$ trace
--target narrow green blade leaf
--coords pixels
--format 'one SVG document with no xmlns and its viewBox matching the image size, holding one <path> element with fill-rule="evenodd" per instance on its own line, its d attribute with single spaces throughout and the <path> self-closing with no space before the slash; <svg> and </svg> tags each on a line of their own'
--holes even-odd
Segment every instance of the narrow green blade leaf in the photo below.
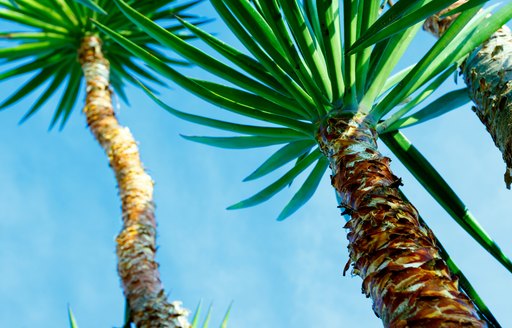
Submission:
<svg viewBox="0 0 512 328">
<path fill-rule="evenodd" d="M 280 144 L 286 143 L 294 140 L 293 138 L 287 137 L 272 137 L 250 136 L 228 137 L 213 137 L 191 136 L 187 136 L 181 135 L 184 139 L 204 144 L 221 148 L 232 149 L 244 149 L 264 147 Z"/>
<path fill-rule="evenodd" d="M 292 182 L 298 175 L 313 163 L 317 160 L 323 156 L 318 148 L 317 148 L 302 160 L 298 162 L 295 166 L 280 178 L 276 181 L 258 193 L 251 197 L 227 208 L 229 210 L 245 208 L 257 205 L 269 199 Z"/>
<path fill-rule="evenodd" d="M 333 100 L 335 102 L 341 98 L 344 92 L 345 87 L 343 77 L 343 64 L 344 58 L 342 54 L 340 13 L 339 6 L 339 1 L 320 0 L 322 1 L 312 0 L 317 3 L 318 10 L 317 10 L 320 27 L 324 29 L 321 32 L 323 37 L 318 39 L 323 40 L 324 52 L 329 73 L 333 88 Z"/>
<path fill-rule="evenodd" d="M 310 24 L 306 19 L 297 1 L 280 0 L 281 6 L 285 15 L 287 22 L 302 55 L 312 73 L 314 79 L 322 86 L 321 88 L 326 98 L 332 101 L 332 88 L 326 65 L 325 59 L 321 50 L 319 42 L 318 42 Z"/>
<path fill-rule="evenodd" d="M 481 318 L 485 320 L 489 325 L 489 327 L 500 328 L 501 326 L 488 307 L 474 288 L 468 279 L 463 273 L 457 266 L 447 252 L 438 239 L 436 237 L 436 244 L 441 251 L 442 258 L 446 261 L 451 273 L 459 278 L 459 285 L 461 289 L 465 292 L 476 307 Z"/>
<path fill-rule="evenodd" d="M 269 54 L 272 59 L 297 81 L 295 73 L 283 49 L 276 36 L 280 32 L 273 29 L 250 3 L 249 1 L 227 0 L 222 0 L 229 8 L 243 26 L 252 36 L 263 49 Z"/>
<path fill-rule="evenodd" d="M 315 141 L 311 140 L 304 140 L 302 141 L 298 141 L 292 142 L 286 145 L 278 150 L 259 167 L 256 170 L 243 180 L 244 182 L 256 179 L 261 177 L 273 171 L 295 159 L 305 154 L 315 145 Z"/>
<path fill-rule="evenodd" d="M 377 130 L 380 133 L 384 129 L 388 129 L 385 127 L 390 127 L 391 125 L 395 125 L 396 122 L 404 117 L 408 113 L 415 108 L 426 99 L 439 88 L 446 79 L 452 75 L 457 69 L 459 65 L 454 65 L 451 67 L 434 79 L 435 80 L 423 90 L 415 97 L 404 106 L 383 122 L 378 125 Z"/>
<path fill-rule="evenodd" d="M 388 78 L 383 86 L 380 95 L 379 93 L 379 97 L 398 83 L 413 69 L 416 64 L 413 64 L 401 70 L 390 77 Z"/>
<path fill-rule="evenodd" d="M 462 4 L 451 10 L 446 12 L 442 15 L 440 17 L 441 19 L 450 16 L 454 15 L 461 12 L 465 11 L 483 3 L 488 1 L 490 0 L 473 0 Z"/>
<path fill-rule="evenodd" d="M 351 46 L 356 42 L 357 36 L 357 0 L 345 0 L 343 3 L 343 14 L 344 18 L 343 22 L 344 34 L 343 38 L 344 40 L 344 82 L 346 86 L 343 101 L 345 106 L 350 108 L 351 107 L 356 106 L 357 99 L 356 80 L 356 56 L 348 52 Z"/>
<path fill-rule="evenodd" d="M 79 328 L 78 325 L 76 321 L 73 313 L 70 306 L 68 304 L 68 314 L 70 325 L 71 328 Z"/>
<path fill-rule="evenodd" d="M 233 302 L 229 305 L 229 306 L 224 317 L 222 322 L 220 326 L 220 328 L 227 328 L 228 326 L 228 321 L 230 313 L 232 308 Z"/>
<path fill-rule="evenodd" d="M 292 38 L 289 32 L 291 28 L 282 13 L 277 0 L 270 0 L 272 1 L 261 2 L 261 8 L 267 22 L 275 33 L 276 37 L 282 48 L 288 61 L 294 64 L 290 66 L 294 73 L 299 79 L 295 79 L 312 99 L 315 104 L 312 111 L 308 110 L 313 121 L 324 114 L 322 110 L 327 103 L 325 92 L 321 91 L 320 86 L 314 81 L 318 81 L 318 78 L 313 77 L 313 68 L 309 67 L 305 60 L 297 48 L 295 43 Z"/>
<path fill-rule="evenodd" d="M 377 21 L 358 41 L 351 52 L 359 50 L 390 37 L 391 36 L 402 31 L 411 26 L 421 22 L 428 17 L 433 15 L 455 2 L 455 0 L 433 0 L 426 4 L 409 13 L 405 13 L 402 17 L 398 18 L 391 23 L 383 25 L 379 23 L 377 28 Z M 472 7 L 476 6 L 475 1 L 479 4 L 485 3 L 490 0 L 471 0 L 472 4 Z M 402 2 L 399 2 L 392 7 L 386 14 L 390 15 L 390 12 L 396 11 L 397 8 L 402 9 L 397 5 Z"/>
<path fill-rule="evenodd" d="M 298 131 L 307 132 L 311 132 L 311 124 L 306 123 L 286 117 L 263 112 L 255 108 L 249 107 L 232 101 L 199 85 L 189 78 L 170 67 L 147 51 L 127 39 L 118 33 L 110 29 L 106 26 L 100 23 L 95 21 L 95 24 L 105 33 L 122 46 L 147 64 L 153 69 L 163 75 L 169 78 L 184 88 L 198 96 L 221 107 L 236 113 L 264 121 L 282 125 Z"/>
<path fill-rule="evenodd" d="M 262 64 L 251 57 L 246 55 L 215 37 L 214 36 L 183 20 L 178 17 L 181 23 L 207 44 L 227 59 L 262 82 L 268 85 L 272 88 L 286 96 L 283 102 L 287 102 L 292 99 L 284 88 L 281 85 L 265 68 Z"/>
<path fill-rule="evenodd" d="M 512 273 L 512 263 L 508 257 L 503 253 L 499 247 L 484 230 L 457 195 L 423 155 L 420 153 L 400 131 L 387 133 L 379 136 L 384 142 L 415 177 L 430 194 L 465 231 L 471 236 L 486 250 L 508 270 Z"/>
<path fill-rule="evenodd" d="M 0 81 L 5 80 L 9 78 L 24 74 L 44 68 L 58 62 L 62 65 L 63 56 L 55 53 L 51 53 L 45 56 L 41 56 L 27 63 L 22 64 L 4 72 L 0 73 Z"/>
<path fill-rule="evenodd" d="M 210 306 L 207 313 L 204 323 L 203 322 L 202 328 L 208 328 L 209 326 L 209 325 L 211 318 L 212 305 L 210 305 Z"/>
<path fill-rule="evenodd" d="M 378 96 L 382 91 L 387 80 L 392 71 L 413 40 L 415 35 L 419 31 L 421 23 L 411 27 L 403 33 L 394 36 L 375 47 L 372 52 L 372 56 L 376 56 L 378 58 L 372 68 L 368 68 L 371 72 L 367 78 L 368 89 L 362 97 L 360 104 L 365 108 L 372 108 L 374 103 Z M 421 5 L 421 1 L 417 3 Z"/>
<path fill-rule="evenodd" d="M 316 190 L 329 164 L 328 160 L 324 157 L 319 160 L 314 168 L 302 186 L 278 216 L 277 220 L 282 221 L 291 215 L 301 207 L 312 197 Z"/>
<path fill-rule="evenodd" d="M 121 0 L 116 0 L 116 3 L 120 9 L 131 21 L 164 46 L 168 47 L 182 56 L 187 59 L 208 71 L 234 84 L 256 93 L 277 101 L 284 96 L 283 95 L 241 73 L 229 66 L 208 55 L 201 50 L 189 44 L 174 34 L 169 32 L 165 29 L 152 21 L 131 7 L 125 2 Z"/>
<path fill-rule="evenodd" d="M 82 79 L 82 74 L 81 67 L 76 63 L 74 68 L 71 69 L 71 73 L 69 77 L 67 86 L 65 91 L 59 103 L 56 111 L 51 121 L 49 129 L 52 129 L 58 120 L 61 119 L 60 129 L 62 129 L 67 121 L 72 110 L 76 102 Z"/>
<path fill-rule="evenodd" d="M 478 13 L 479 5 L 464 12 L 456 19 L 450 27 L 434 46 L 420 61 L 410 73 L 374 108 L 374 112 L 378 119 L 379 119 L 405 98 L 414 92 L 424 84 L 441 72 L 460 60 L 489 37 L 495 31 L 512 18 L 512 3 L 502 6 L 498 12 L 489 17 L 488 13 L 492 8 Z"/>
<path fill-rule="evenodd" d="M 42 70 L 35 76 L 19 89 L 10 97 L 3 102 L 0 106 L 0 109 L 3 109 L 13 104 L 26 96 L 32 92 L 52 77 L 53 72 L 56 66 L 51 66 L 53 67 L 48 67 Z"/>
<path fill-rule="evenodd" d="M 286 128 L 266 127 L 260 126 L 246 125 L 227 122 L 187 113 L 177 110 L 167 105 L 146 87 L 142 83 L 138 86 L 155 102 L 164 109 L 173 115 L 184 120 L 194 123 L 210 127 L 228 131 L 251 135 L 273 137 L 284 137 L 282 136 L 290 137 L 303 138 L 307 136 L 306 134 L 302 133 Z"/>
<path fill-rule="evenodd" d="M 487 306 L 483 301 L 461 270 L 457 266 L 452 259 L 438 238 L 434 234 L 435 243 L 439 249 L 441 257 L 445 260 L 452 275 L 456 275 L 459 279 L 459 283 L 460 287 L 466 294 L 475 305 L 480 316 L 483 319 L 489 324 L 489 327 L 500 328 L 501 326 L 497 321 Z M 428 225 L 420 215 L 419 219 L 421 224 L 428 228 Z M 399 189 L 399 193 L 403 199 L 408 200 L 403 191 Z"/>
<path fill-rule="evenodd" d="M 197 306 L 196 310 L 194 312 L 193 318 L 191 324 L 191 328 L 197 328 L 199 322 L 199 318 L 201 313 L 202 302 L 200 301 Z"/>
<path fill-rule="evenodd" d="M 95 1 L 91 0 L 73 0 L 87 7 L 95 12 L 100 14 L 107 15 L 108 13 L 101 8 Z"/>
<path fill-rule="evenodd" d="M 314 104 L 313 100 L 298 83 L 301 81 L 295 75 L 284 69 L 265 52 L 245 29 L 240 24 L 221 0 L 212 0 L 211 2 L 226 24 L 241 42 L 262 64 L 280 83 L 283 87 L 287 89 L 290 94 L 307 112 L 314 113 L 317 111 L 316 105 Z"/>
<path fill-rule="evenodd" d="M 272 114 L 276 114 L 295 119 L 300 120 L 308 119 L 310 115 L 302 110 L 299 106 L 287 108 L 268 100 L 267 98 L 241 90 L 220 84 L 202 80 L 194 79 L 191 80 L 209 90 L 231 100 L 231 101 L 248 106 L 260 109 L 262 112 L 266 112 Z"/>
<path fill-rule="evenodd" d="M 432 119 L 449 112 L 470 102 L 467 88 L 452 91 L 440 97 L 422 109 L 412 115 L 401 119 L 387 128 L 385 132 L 388 132 L 412 126 Z"/>
<path fill-rule="evenodd" d="M 128 299 L 125 299 L 125 303 L 124 318 L 123 328 L 131 328 L 132 319 L 131 318 L 131 309 L 129 304 Z"/>
<path fill-rule="evenodd" d="M 67 42 L 66 40 L 45 40 L 47 41 L 33 42 L 20 44 L 15 46 L 11 47 L 0 48 L 0 59 L 4 58 L 9 60 L 13 60 L 26 57 L 27 56 L 34 56 L 43 55 L 50 52 L 54 50 L 53 46 L 54 47 L 60 44 Z"/>
</svg>

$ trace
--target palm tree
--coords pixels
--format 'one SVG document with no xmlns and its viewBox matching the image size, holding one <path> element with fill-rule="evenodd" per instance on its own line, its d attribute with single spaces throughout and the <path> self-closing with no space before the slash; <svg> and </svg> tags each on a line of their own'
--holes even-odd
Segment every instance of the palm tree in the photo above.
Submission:
<svg viewBox="0 0 512 328">
<path fill-rule="evenodd" d="M 2 63 L 20 63 L 0 74 L 0 81 L 27 73 L 34 73 L 25 85 L 2 103 L 1 108 L 11 105 L 47 82 L 47 88 L 21 120 L 24 121 L 40 109 L 47 99 L 53 96 L 62 84 L 65 89 L 50 126 L 53 126 L 60 120 L 63 127 L 75 106 L 82 82 L 85 81 L 86 100 L 83 111 L 86 117 L 88 127 L 107 155 L 116 177 L 122 204 L 123 227 L 117 239 L 118 270 L 133 322 L 139 327 L 189 327 L 186 310 L 181 308 L 180 302 L 169 302 L 163 288 L 155 259 L 156 245 L 156 226 L 153 201 L 153 181 L 143 168 L 136 142 L 128 128 L 121 126 L 114 113 L 111 96 L 114 92 L 126 99 L 123 89 L 125 82 L 134 83 L 137 76 L 158 83 L 162 83 L 145 69 L 90 21 L 92 17 L 124 35 L 129 35 L 142 47 L 163 58 L 170 64 L 186 64 L 163 56 L 160 51 L 152 47 L 153 40 L 128 21 L 111 1 L 103 0 L 94 1 L 52 0 L 18 0 L 14 1 L 0 0 L 0 19 L 21 25 L 22 31 L 1 32 L 0 38 L 16 44 L 11 47 L 0 49 Z M 149 17 L 160 21 L 170 18 L 194 5 L 200 1 L 177 4 L 172 0 L 151 2 L 129 1 L 133 6 Z M 178 33 L 184 28 L 174 20 L 166 28 L 169 32 Z"/>
<path fill-rule="evenodd" d="M 114 0 L 120 9 L 138 26 L 161 43 L 226 81 L 228 85 L 186 77 L 117 32 L 98 22 L 98 27 L 155 70 L 197 95 L 231 112 L 265 122 L 258 126 L 232 123 L 181 112 L 161 103 L 172 114 L 196 123 L 242 134 L 236 137 L 185 137 L 190 140 L 226 148 L 247 148 L 286 144 L 246 179 L 258 178 L 295 159 L 295 165 L 277 181 L 255 195 L 230 207 L 234 209 L 252 206 L 267 200 L 292 182 L 302 172 L 313 165 L 313 170 L 277 219 L 282 220 L 292 214 L 311 197 L 327 167 L 332 168 L 331 180 L 347 219 L 349 246 L 352 271 L 363 279 L 363 292 L 373 299 L 375 313 L 389 327 L 428 326 L 484 326 L 468 296 L 459 291 L 457 280 L 443 259 L 432 231 L 421 221 L 416 210 L 399 191 L 401 180 L 391 172 L 388 159 L 378 152 L 376 140 L 379 133 L 388 132 L 387 140 L 415 162 L 421 173 L 432 176 L 435 172 L 396 129 L 432 118 L 458 104 L 466 96 L 460 91 L 449 93 L 413 115 L 405 116 L 444 81 L 475 45 L 480 43 L 512 16 L 511 3 L 491 18 L 479 12 L 481 0 L 464 12 L 436 44 L 417 64 L 390 77 L 392 71 L 425 18 L 455 1 L 399 2 L 379 17 L 380 1 L 343 1 L 343 33 L 340 27 L 340 12 L 337 1 L 259 1 L 211 0 L 212 4 L 227 25 L 252 55 L 248 56 L 187 22 L 182 23 L 230 63 L 224 63 L 170 34 L 122 0 Z M 465 211 L 460 224 L 510 270 L 510 261 L 499 254 L 499 249 L 482 240 L 483 231 Z M 385 116 L 412 94 L 416 97 L 390 117 Z M 436 177 L 438 184 L 433 192 L 443 194 L 440 179 Z M 441 109 L 432 107 L 448 101 L 452 104 Z"/>
<path fill-rule="evenodd" d="M 460 71 L 468 88 L 469 95 L 474 104 L 473 110 L 487 129 L 496 145 L 500 151 L 507 167 L 504 177 L 507 188 L 510 189 L 512 181 L 512 135 L 510 129 L 512 122 L 512 89 L 510 85 L 512 77 L 512 33 L 507 26 L 503 26 L 481 45 L 478 46 L 460 66 Z M 439 38 L 457 16 L 457 9 L 465 4 L 467 0 L 459 0 L 450 7 L 431 17 L 424 24 L 423 28 Z"/>
</svg>

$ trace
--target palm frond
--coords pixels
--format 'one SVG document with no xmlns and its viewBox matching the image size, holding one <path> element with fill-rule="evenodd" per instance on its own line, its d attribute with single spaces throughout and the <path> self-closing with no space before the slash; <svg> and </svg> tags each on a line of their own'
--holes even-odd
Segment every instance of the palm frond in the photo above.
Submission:
<svg viewBox="0 0 512 328">
<path fill-rule="evenodd" d="M 134 79 L 145 79 L 151 83 L 162 84 L 161 80 L 135 62 L 134 57 L 125 51 L 89 21 L 93 18 L 115 29 L 121 34 L 135 37 L 139 45 L 149 50 L 154 40 L 131 23 L 112 2 L 100 0 L 15 0 L 13 1 L 0 1 L 0 20 L 20 24 L 22 31 L 1 31 L 0 38 L 8 44 L 0 50 L 0 60 L 10 64 L 10 69 L 0 73 L 0 81 L 26 74 L 30 75 L 25 85 L 3 102 L 2 107 L 11 106 L 48 82 L 49 86 L 44 92 L 37 102 L 33 104 L 21 121 L 25 121 L 39 110 L 48 99 L 55 97 L 58 92 L 63 92 L 50 125 L 52 127 L 60 120 L 61 128 L 65 125 L 77 103 L 77 98 L 80 90 L 81 70 L 77 61 L 77 52 L 82 38 L 87 35 L 98 34 L 103 42 L 103 50 L 107 58 L 115 67 L 111 72 L 114 90 L 124 99 L 124 91 L 120 89 L 128 82 L 138 85 Z M 193 15 L 188 15 L 184 12 L 201 1 L 176 2 L 172 0 L 166 0 L 153 3 L 130 1 L 130 4 L 148 16 L 162 22 L 174 22 L 167 30 L 188 39 L 194 36 L 185 32 L 189 30 L 178 22 L 175 15 L 187 16 L 196 24 L 201 24 L 209 20 Z M 158 50 L 151 50 L 167 63 L 175 65 L 185 65 L 189 62 L 166 57 Z M 60 68 L 65 62 L 69 66 L 67 71 Z"/>
</svg>

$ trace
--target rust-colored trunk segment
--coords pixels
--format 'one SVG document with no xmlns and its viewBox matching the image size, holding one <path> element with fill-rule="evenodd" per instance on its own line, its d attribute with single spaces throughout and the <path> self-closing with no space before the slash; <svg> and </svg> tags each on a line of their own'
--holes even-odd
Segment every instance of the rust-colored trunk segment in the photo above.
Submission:
<svg viewBox="0 0 512 328">
<path fill-rule="evenodd" d="M 319 130 L 318 141 L 323 152 L 329 158 L 332 171 L 332 184 L 341 200 L 341 205 L 351 217 L 347 224 L 350 256 L 350 260 L 345 269 L 352 263 L 353 273 L 359 275 L 363 280 L 363 294 L 372 298 L 374 311 L 382 320 L 385 327 L 402 328 L 411 327 L 487 327 L 479 318 L 470 300 L 458 290 L 458 278 L 451 275 L 446 264 L 441 257 L 435 243 L 433 233 L 419 221 L 418 213 L 413 205 L 401 198 L 398 190 L 401 180 L 392 174 L 389 167 L 390 159 L 381 155 L 377 150 L 376 133 L 360 116 L 352 118 L 334 117 L 328 118 Z"/>
<path fill-rule="evenodd" d="M 169 303 L 160 280 L 157 263 L 155 259 L 156 245 L 156 226 L 152 196 L 153 190 L 153 180 L 144 170 L 140 159 L 137 145 L 130 131 L 118 123 L 113 110 L 109 85 L 109 63 L 102 53 L 101 41 L 96 35 L 83 38 L 79 53 L 79 59 L 86 81 L 86 104 L 84 110 L 89 128 L 108 156 L 110 164 L 115 174 L 122 203 L 123 228 L 117 238 L 118 271 L 122 281 L 122 285 L 130 306 L 133 321 L 138 328 L 190 327 L 186 318 L 188 312 L 181 307 L 179 302 Z"/>
<path fill-rule="evenodd" d="M 463 75 L 468 88 L 470 97 L 475 104 L 472 108 L 487 129 L 496 145 L 501 152 L 507 167 L 505 175 L 505 180 L 508 190 L 512 182 L 512 33 L 505 25 L 490 37 L 487 41 L 473 51 L 460 68 L 460 74 Z M 438 37 L 444 33 L 456 16 L 449 16 L 443 19 L 439 18 L 446 10 L 429 18 L 424 25 L 424 29 Z M 456 3 L 448 9 L 452 9 L 468 1 L 464 0 Z"/>
</svg>

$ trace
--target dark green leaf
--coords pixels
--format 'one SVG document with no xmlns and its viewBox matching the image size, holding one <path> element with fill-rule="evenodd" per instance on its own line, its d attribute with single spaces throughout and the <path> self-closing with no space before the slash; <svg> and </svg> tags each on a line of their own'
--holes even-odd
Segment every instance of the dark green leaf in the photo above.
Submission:
<svg viewBox="0 0 512 328">
<path fill-rule="evenodd" d="M 251 136 L 227 137 L 210 137 L 192 136 L 188 136 L 180 135 L 184 138 L 188 140 L 213 146 L 222 148 L 235 149 L 243 149 L 256 148 L 270 146 L 278 144 L 281 144 L 293 141 L 295 139 L 288 137 L 273 137 Z"/>
<path fill-rule="evenodd" d="M 243 180 L 248 181 L 256 179 L 261 177 L 275 170 L 289 162 L 299 157 L 308 153 L 311 148 L 315 145 L 315 141 L 311 140 L 305 140 L 299 141 L 292 142 L 286 145 L 278 150 L 259 167 L 252 173 Z"/>
<path fill-rule="evenodd" d="M 400 131 L 396 131 L 379 135 L 384 142 L 430 194 L 468 234 L 474 238 L 478 243 L 503 265 L 506 269 L 512 273 L 512 263 L 508 257 L 503 253 L 499 247 L 483 229 L 461 200 L 429 162 L 410 142 Z"/>
<path fill-rule="evenodd" d="M 229 207 L 228 206 L 228 210 L 239 209 L 254 206 L 263 202 L 269 199 L 292 182 L 299 174 L 316 161 L 323 156 L 319 150 L 316 149 L 298 163 L 290 170 L 280 178 L 269 186 L 253 196 Z"/>
<path fill-rule="evenodd" d="M 279 215 L 277 220 L 281 221 L 285 219 L 291 215 L 301 207 L 312 197 L 316 190 L 329 164 L 328 160 L 324 157 L 319 160 L 314 168 L 302 186 L 282 211 Z"/>
<path fill-rule="evenodd" d="M 303 138 L 308 136 L 304 134 L 287 128 L 270 127 L 246 125 L 227 122 L 191 114 L 179 111 L 167 105 L 149 90 L 144 85 L 140 84 L 141 89 L 155 102 L 164 109 L 175 116 L 187 121 L 198 124 L 210 127 L 228 131 L 251 135 L 271 137 L 283 137 L 283 136 L 295 138 Z"/>
<path fill-rule="evenodd" d="M 233 303 L 231 303 L 228 308 L 226 312 L 222 322 L 220 326 L 220 328 L 227 328 L 228 326 L 228 321 L 229 317 L 232 307 Z"/>
<path fill-rule="evenodd" d="M 422 109 L 410 116 L 401 119 L 387 128 L 386 131 L 387 132 L 412 126 L 432 119 L 449 112 L 470 102 L 467 88 L 452 91 L 440 97 Z"/>
<path fill-rule="evenodd" d="M 79 328 L 72 311 L 70 306 L 68 304 L 68 316 L 71 328 Z"/>
<path fill-rule="evenodd" d="M 100 14 L 107 15 L 107 12 L 100 7 L 95 1 L 91 0 L 73 0 L 87 7 L 95 12 Z"/>
<path fill-rule="evenodd" d="M 377 129 L 379 133 L 391 126 L 395 124 L 397 121 L 402 119 L 404 115 L 405 115 L 415 108 L 426 99 L 440 87 L 452 73 L 456 71 L 459 65 L 454 65 L 434 79 L 435 80 L 423 90 L 416 96 L 390 117 L 383 122 L 378 125 Z"/>
</svg>

